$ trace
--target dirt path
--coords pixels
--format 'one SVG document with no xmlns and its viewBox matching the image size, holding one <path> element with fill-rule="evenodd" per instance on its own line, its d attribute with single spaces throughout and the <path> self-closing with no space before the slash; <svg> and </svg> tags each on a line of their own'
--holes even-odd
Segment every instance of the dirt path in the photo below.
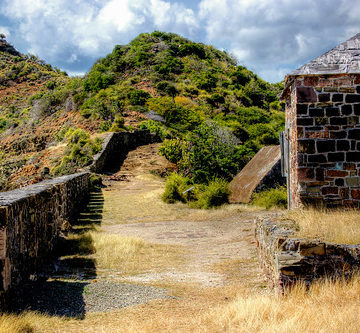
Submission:
<svg viewBox="0 0 360 333">
<path fill-rule="evenodd" d="M 205 327 L 201 319 L 210 310 L 231 302 L 238 294 L 269 293 L 257 261 L 254 237 L 254 219 L 259 216 L 273 215 L 279 213 L 259 210 L 246 206 L 230 205 L 214 210 L 191 209 L 182 203 L 170 205 L 160 201 L 164 186 L 164 179 L 156 176 L 173 167 L 162 157 L 157 154 L 159 144 L 140 147 L 129 153 L 119 173 L 103 176 L 104 187 L 101 193 L 94 194 L 87 211 L 83 213 L 79 221 L 92 230 L 93 226 L 101 227 L 101 231 L 91 236 L 121 237 L 138 247 L 134 256 L 122 257 L 115 268 L 101 266 L 100 253 L 95 242 L 96 253 L 62 257 L 61 263 L 73 260 L 74 269 L 69 274 L 59 277 L 53 276 L 53 283 L 60 283 L 62 292 L 70 285 L 68 295 L 70 300 L 76 286 L 79 305 L 75 308 L 82 316 L 81 320 L 72 319 L 64 320 L 53 317 L 40 325 L 40 332 L 184 332 L 202 331 L 212 332 L 211 327 Z M 115 245 L 105 257 L 116 255 Z M 88 267 L 82 269 L 81 263 Z"/>
</svg>

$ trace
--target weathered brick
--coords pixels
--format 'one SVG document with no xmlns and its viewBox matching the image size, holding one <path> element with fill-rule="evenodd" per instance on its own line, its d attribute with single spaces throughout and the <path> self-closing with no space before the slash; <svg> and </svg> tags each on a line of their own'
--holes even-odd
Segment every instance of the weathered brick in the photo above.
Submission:
<svg viewBox="0 0 360 333">
<path fill-rule="evenodd" d="M 328 153 L 328 161 L 331 162 L 343 162 L 345 159 L 345 153 L 343 152 L 339 152 L 331 153 L 332 152 Z"/>
<path fill-rule="evenodd" d="M 342 94 L 333 94 L 331 100 L 332 98 L 332 102 L 343 102 L 344 98 L 344 95 Z"/>
<path fill-rule="evenodd" d="M 309 103 L 316 102 L 317 100 L 317 95 L 313 87 L 297 87 L 296 90 L 297 95 L 297 99 L 298 103 Z"/>
<path fill-rule="evenodd" d="M 345 208 L 357 209 L 359 206 L 359 202 L 358 202 L 355 200 L 345 200 L 344 199 L 343 204 Z"/>
<path fill-rule="evenodd" d="M 343 105 L 341 107 L 341 114 L 344 115 L 348 115 L 352 114 L 353 111 L 352 106 L 353 105 L 347 104 Z"/>
<path fill-rule="evenodd" d="M 325 92 L 338 92 L 338 88 L 334 87 L 324 87 L 323 90 Z"/>
<path fill-rule="evenodd" d="M 322 93 L 318 95 L 318 101 L 321 102 L 329 102 L 330 100 L 330 94 L 328 93 Z"/>
<path fill-rule="evenodd" d="M 325 176 L 325 169 L 321 168 L 316 168 L 315 175 L 315 179 L 318 181 L 323 181 Z"/>
<path fill-rule="evenodd" d="M 352 187 L 354 187 L 359 186 L 360 182 L 360 178 L 358 177 L 348 177 L 345 179 L 347 186 Z"/>
<path fill-rule="evenodd" d="M 349 198 L 349 194 L 350 192 L 348 188 L 346 187 L 341 187 L 339 190 L 339 194 L 340 198 L 344 199 L 348 199 Z M 344 181 L 345 180 L 341 179 L 343 184 L 341 185 L 337 185 L 340 186 L 344 186 Z"/>
<path fill-rule="evenodd" d="M 323 117 L 324 115 L 324 109 L 320 108 L 309 108 L 309 116 L 312 117 Z"/>
<path fill-rule="evenodd" d="M 340 112 L 338 107 L 327 107 L 325 110 L 327 118 L 328 117 L 340 116 Z"/>
<path fill-rule="evenodd" d="M 351 116 L 349 117 L 348 118 L 348 125 L 350 126 L 354 126 L 359 124 L 359 116 Z"/>
<path fill-rule="evenodd" d="M 346 170 L 356 170 L 356 164 L 352 163 L 344 163 L 343 165 L 343 169 Z"/>
<path fill-rule="evenodd" d="M 301 153 L 306 153 L 311 154 L 315 153 L 315 140 L 309 139 L 301 139 L 299 140 L 298 141 L 298 151 Z"/>
<path fill-rule="evenodd" d="M 347 94 L 345 97 L 345 103 L 360 103 L 360 94 Z"/>
<path fill-rule="evenodd" d="M 314 179 L 315 175 L 314 170 L 313 168 L 299 168 L 297 169 L 298 173 L 298 180 L 301 181 L 309 180 Z"/>
<path fill-rule="evenodd" d="M 304 127 L 298 126 L 296 130 L 297 136 L 297 138 L 301 138 L 304 137 Z"/>
<path fill-rule="evenodd" d="M 308 104 L 297 104 L 297 114 L 300 115 L 307 115 L 308 113 Z"/>
<path fill-rule="evenodd" d="M 326 155 L 322 154 L 312 154 L 314 155 L 309 155 L 308 158 L 308 162 L 311 163 L 326 163 L 327 161 L 327 159 Z"/>
<path fill-rule="evenodd" d="M 315 76 L 310 76 L 312 77 L 305 77 L 304 80 L 304 86 L 305 86 L 309 87 L 307 86 L 313 87 L 317 86 L 319 81 L 319 78 Z"/>
<path fill-rule="evenodd" d="M 354 104 L 353 106 L 354 110 L 354 114 L 359 116 L 360 114 L 360 104 Z"/>
<path fill-rule="evenodd" d="M 337 140 L 336 143 L 336 150 L 339 151 L 346 151 L 350 150 L 350 142 L 347 140 Z"/>
<path fill-rule="evenodd" d="M 349 129 L 348 132 L 348 139 L 353 139 L 360 140 L 360 128 L 355 128 L 353 129 Z"/>
<path fill-rule="evenodd" d="M 298 118 L 297 121 L 297 125 L 300 126 L 312 126 L 314 123 L 314 119 L 312 118 L 307 117 L 305 118 Z"/>
<path fill-rule="evenodd" d="M 344 186 L 345 184 L 345 182 L 343 178 L 339 178 L 335 179 L 335 185 L 338 186 Z"/>
<path fill-rule="evenodd" d="M 323 187 L 321 190 L 321 191 L 323 195 L 334 194 L 338 194 L 338 192 L 339 188 L 334 186 L 326 186 L 328 187 Z"/>
<path fill-rule="evenodd" d="M 360 189 L 352 189 L 351 191 L 351 195 L 353 199 L 360 200 Z"/>
<path fill-rule="evenodd" d="M 327 152 L 331 152 L 335 151 L 335 140 L 318 140 L 317 142 L 316 140 L 316 144 L 317 152 L 320 153 Z"/>
<path fill-rule="evenodd" d="M 334 178 L 339 177 L 344 177 L 348 176 L 348 171 L 340 170 L 327 170 L 327 176 L 330 177 Z"/>
<path fill-rule="evenodd" d="M 315 117 L 314 120 L 314 125 L 318 126 L 323 125 L 321 126 L 328 124 L 329 122 L 329 118 L 327 117 Z"/>
<path fill-rule="evenodd" d="M 346 125 L 348 124 L 348 120 L 347 117 L 330 117 L 330 124 L 333 125 Z"/>
<path fill-rule="evenodd" d="M 350 149 L 352 150 L 356 150 L 356 147 L 357 141 L 353 140 L 350 140 Z"/>
<path fill-rule="evenodd" d="M 344 93 L 355 93 L 355 88 L 353 87 L 340 87 L 339 90 L 339 92 Z"/>
</svg>

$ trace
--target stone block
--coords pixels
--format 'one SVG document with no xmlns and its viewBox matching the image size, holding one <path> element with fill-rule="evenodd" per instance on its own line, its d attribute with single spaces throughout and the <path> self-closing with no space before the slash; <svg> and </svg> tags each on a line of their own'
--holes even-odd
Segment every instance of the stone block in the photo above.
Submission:
<svg viewBox="0 0 360 333">
<path fill-rule="evenodd" d="M 301 242 L 299 246 L 299 252 L 301 256 L 321 256 L 325 255 L 325 243 L 319 243 L 305 242 Z"/>
<path fill-rule="evenodd" d="M 336 194 L 337 195 L 339 190 L 338 187 L 332 186 L 328 186 L 326 187 L 322 187 L 321 189 L 321 193 L 324 195 L 332 194 Z"/>
<path fill-rule="evenodd" d="M 349 162 L 360 162 L 360 152 L 346 152 L 346 161 Z"/>
<path fill-rule="evenodd" d="M 325 176 L 325 169 L 321 168 L 316 168 L 315 175 L 316 180 L 319 181 L 323 181 Z"/>
<path fill-rule="evenodd" d="M 343 169 L 346 170 L 356 170 L 356 164 L 352 163 L 343 163 Z"/>
<path fill-rule="evenodd" d="M 348 120 L 347 117 L 330 117 L 330 124 L 333 125 L 346 125 L 348 124 Z"/>
<path fill-rule="evenodd" d="M 348 132 L 348 139 L 351 139 L 360 140 L 360 128 L 352 128 L 354 129 L 349 129 Z"/>
<path fill-rule="evenodd" d="M 316 148 L 318 153 L 331 152 L 335 151 L 335 140 L 319 140 L 317 141 L 316 142 Z"/>
<path fill-rule="evenodd" d="M 300 115 L 305 116 L 303 115 L 308 115 L 308 104 L 297 104 L 297 114 Z"/>
<path fill-rule="evenodd" d="M 322 94 L 318 94 L 318 101 L 321 102 L 329 102 L 330 100 L 330 94 L 328 93 L 320 93 Z"/>
<path fill-rule="evenodd" d="M 309 116 L 312 117 L 323 117 L 324 115 L 324 109 L 320 108 L 309 108 Z"/>
<path fill-rule="evenodd" d="M 347 140 L 337 140 L 336 143 L 336 150 L 339 151 L 346 151 L 350 150 L 350 142 Z"/>
<path fill-rule="evenodd" d="M 339 177 L 344 177 L 348 176 L 348 171 L 340 170 L 327 170 L 327 176 L 330 177 L 334 178 Z"/>
<path fill-rule="evenodd" d="M 297 121 L 297 125 L 300 126 L 313 126 L 314 124 L 314 119 L 310 117 L 305 117 L 303 118 L 298 118 Z"/>
<path fill-rule="evenodd" d="M 345 153 L 343 152 L 330 153 L 332 152 L 328 153 L 328 161 L 331 162 L 343 162 L 345 159 Z"/>
<path fill-rule="evenodd" d="M 358 177 L 348 177 L 345 179 L 347 186 L 352 187 L 356 187 L 360 185 L 360 178 Z"/>
<path fill-rule="evenodd" d="M 345 97 L 345 103 L 360 103 L 360 94 L 347 94 Z"/>
<path fill-rule="evenodd" d="M 360 104 L 354 104 L 353 106 L 354 110 L 354 114 L 359 116 L 360 114 Z"/>
<path fill-rule="evenodd" d="M 341 187 L 339 190 L 339 195 L 341 199 L 348 199 L 349 197 L 349 188 L 345 187 Z M 344 181 L 345 180 L 341 179 L 343 181 L 343 185 L 337 185 L 340 186 L 344 186 Z"/>
<path fill-rule="evenodd" d="M 353 106 L 349 104 L 344 104 L 346 105 L 342 105 L 341 108 L 341 114 L 344 115 L 351 115 L 353 111 Z"/>
<path fill-rule="evenodd" d="M 342 93 L 355 93 L 355 88 L 353 87 L 340 87 L 338 91 Z"/>
<path fill-rule="evenodd" d="M 329 107 L 325 108 L 326 115 L 327 117 L 331 117 L 340 116 L 340 111 L 338 107 Z"/>
<path fill-rule="evenodd" d="M 308 162 L 311 163 L 327 163 L 327 157 L 323 154 L 312 154 L 314 155 L 309 155 L 308 158 Z"/>
<path fill-rule="evenodd" d="M 297 102 L 300 103 L 312 103 L 317 102 L 317 95 L 313 87 L 298 87 L 296 88 Z"/>
<path fill-rule="evenodd" d="M 348 133 L 344 130 L 340 130 L 342 131 L 330 131 L 329 133 L 329 137 L 333 139 L 342 139 L 346 138 Z"/>
<path fill-rule="evenodd" d="M 304 80 L 304 86 L 309 87 L 315 87 L 317 86 L 319 82 L 319 78 L 316 76 L 312 76 L 308 77 L 305 77 Z"/>
<path fill-rule="evenodd" d="M 311 139 L 299 139 L 298 142 L 298 151 L 301 153 L 306 153 L 311 154 L 315 153 L 315 141 Z"/>
<path fill-rule="evenodd" d="M 297 169 L 298 173 L 298 180 L 301 181 L 310 180 L 314 179 L 315 175 L 314 170 L 313 168 L 299 168 Z"/>
<path fill-rule="evenodd" d="M 344 95 L 342 94 L 333 94 L 331 98 L 332 102 L 343 102 L 344 99 Z"/>
</svg>

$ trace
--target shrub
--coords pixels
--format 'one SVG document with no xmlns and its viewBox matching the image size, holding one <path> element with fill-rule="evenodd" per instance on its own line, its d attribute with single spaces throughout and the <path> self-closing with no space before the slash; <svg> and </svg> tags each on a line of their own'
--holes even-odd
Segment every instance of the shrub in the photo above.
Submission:
<svg viewBox="0 0 360 333">
<path fill-rule="evenodd" d="M 152 96 L 147 92 L 142 90 L 136 90 L 129 92 L 129 93 L 128 97 L 131 104 L 134 105 L 145 105 L 146 101 Z"/>
<path fill-rule="evenodd" d="M 258 193 L 254 193 L 252 197 L 252 204 L 258 206 L 268 209 L 273 208 L 271 207 L 286 208 L 287 206 L 287 192 L 286 187 L 277 187 L 279 188 L 269 189 Z"/>
<path fill-rule="evenodd" d="M 229 190 L 228 186 L 228 182 L 222 179 L 216 179 L 209 182 L 208 186 L 202 186 L 196 187 L 195 195 L 196 201 L 190 204 L 191 206 L 197 208 L 208 209 L 212 207 L 216 207 L 228 203 Z"/>
<path fill-rule="evenodd" d="M 163 140 L 165 139 L 168 133 L 168 132 L 165 126 L 159 122 L 150 119 L 146 121 L 142 121 L 139 125 L 139 129 L 146 130 L 144 129 L 148 129 L 151 133 L 155 133 L 156 134 Z"/>
<path fill-rule="evenodd" d="M 188 178 L 175 173 L 172 173 L 167 179 L 165 187 L 165 191 L 162 196 L 162 200 L 167 203 L 175 203 L 176 201 L 185 202 L 186 200 L 184 194 L 183 196 L 183 192 L 187 190 L 190 184 L 190 179 Z"/>
</svg>

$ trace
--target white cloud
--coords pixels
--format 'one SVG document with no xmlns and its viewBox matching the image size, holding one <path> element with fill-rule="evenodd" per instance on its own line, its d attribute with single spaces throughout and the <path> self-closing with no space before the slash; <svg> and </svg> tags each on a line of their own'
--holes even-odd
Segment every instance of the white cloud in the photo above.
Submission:
<svg viewBox="0 0 360 333">
<path fill-rule="evenodd" d="M 8 37 L 9 37 L 11 36 L 9 28 L 4 26 L 0 26 L 0 33 L 4 34 Z"/>
<path fill-rule="evenodd" d="M 360 4 L 355 4 L 346 0 L 330 0 L 326 1 L 300 0 L 202 0 L 199 6 L 199 15 L 205 26 L 207 42 L 213 43 L 217 46 L 227 47 L 229 51 L 235 54 L 240 62 L 256 68 L 269 68 L 261 72 L 267 73 L 266 80 L 281 80 L 282 70 L 275 76 L 272 68 L 290 68 L 294 71 L 294 66 L 299 66 L 333 47 L 358 32 L 358 19 L 360 12 Z"/>
</svg>

